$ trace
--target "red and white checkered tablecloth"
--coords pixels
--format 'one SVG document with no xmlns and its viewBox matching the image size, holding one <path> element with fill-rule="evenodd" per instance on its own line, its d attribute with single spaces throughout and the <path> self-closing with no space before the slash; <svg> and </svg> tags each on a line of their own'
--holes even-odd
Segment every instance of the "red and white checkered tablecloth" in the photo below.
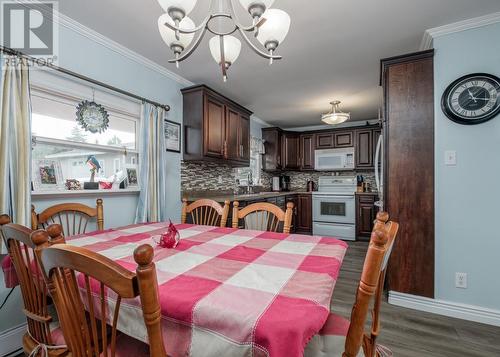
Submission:
<svg viewBox="0 0 500 357">
<path fill-rule="evenodd" d="M 87 248 L 110 258 L 132 271 L 136 268 L 132 255 L 135 248 L 141 244 L 148 243 L 156 247 L 154 260 L 157 270 L 163 331 L 167 353 L 171 356 L 272 356 L 285 357 L 302 356 L 306 344 L 322 327 L 328 316 L 335 283 L 348 245 L 340 240 L 328 238 L 182 224 L 176 225 L 182 239 L 176 249 L 165 249 L 156 246 L 151 237 L 163 233 L 167 230 L 168 223 L 155 223 L 130 226 L 68 238 L 67 243 Z M 147 342 L 147 336 L 138 301 L 122 302 L 118 329 L 134 337 Z M 115 297 L 108 291 L 109 315 L 112 316 Z"/>
</svg>

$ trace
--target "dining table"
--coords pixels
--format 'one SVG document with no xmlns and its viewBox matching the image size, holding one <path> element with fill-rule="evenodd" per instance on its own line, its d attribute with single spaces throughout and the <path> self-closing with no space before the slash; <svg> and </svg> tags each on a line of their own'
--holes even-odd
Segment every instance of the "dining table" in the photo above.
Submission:
<svg viewBox="0 0 500 357">
<path fill-rule="evenodd" d="M 134 249 L 143 244 L 151 244 L 154 248 L 154 259 L 157 275 L 163 339 L 169 356 L 220 356 L 289 357 L 302 356 L 305 347 L 312 337 L 320 331 L 328 317 L 335 284 L 348 246 L 345 242 L 334 238 L 186 224 L 174 225 L 181 237 L 176 248 L 165 248 L 157 244 L 159 237 L 168 231 L 169 222 L 138 224 L 66 237 L 66 242 L 104 255 L 132 272 L 137 268 L 133 258 Z M 147 343 L 147 334 L 139 298 L 127 300 L 122 300 L 117 328 L 122 332 Z M 112 319 L 117 297 L 111 290 L 106 293 L 107 304 L 106 315 Z"/>
</svg>

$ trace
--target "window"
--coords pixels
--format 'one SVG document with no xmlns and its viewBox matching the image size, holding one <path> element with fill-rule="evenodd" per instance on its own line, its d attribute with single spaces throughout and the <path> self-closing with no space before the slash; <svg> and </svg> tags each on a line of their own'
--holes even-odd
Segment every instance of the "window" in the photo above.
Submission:
<svg viewBox="0 0 500 357">
<path fill-rule="evenodd" d="M 74 178 L 82 183 L 89 180 L 91 175 L 91 167 L 87 162 L 94 157 L 100 169 L 95 174 L 95 181 L 111 181 L 117 177 L 125 177 L 124 168 L 131 165 L 136 165 L 138 160 L 137 144 L 140 110 L 140 103 L 127 101 L 128 107 L 123 105 L 124 98 L 105 92 L 95 92 L 95 101 L 104 106 L 109 114 L 109 127 L 105 132 L 93 134 L 84 130 L 76 121 L 76 107 L 81 100 L 89 98 L 89 90 L 92 94 L 92 89 L 85 85 L 65 82 L 69 79 L 58 78 L 59 89 L 45 88 L 36 84 L 32 85 L 32 134 L 34 143 L 32 154 L 32 159 L 35 164 L 37 160 L 55 160 L 60 163 L 63 181 Z M 64 92 L 65 86 L 68 91 Z"/>
</svg>

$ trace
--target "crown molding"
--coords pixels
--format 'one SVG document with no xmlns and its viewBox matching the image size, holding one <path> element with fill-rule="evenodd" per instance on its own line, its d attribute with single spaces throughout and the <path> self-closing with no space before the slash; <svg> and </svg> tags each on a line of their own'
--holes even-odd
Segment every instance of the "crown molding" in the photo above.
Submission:
<svg viewBox="0 0 500 357">
<path fill-rule="evenodd" d="M 251 120 L 265 127 L 270 127 L 273 125 L 271 125 L 265 121 L 254 115 L 252 115 L 251 118 Z"/>
<path fill-rule="evenodd" d="M 91 29 L 71 18 L 57 11 L 54 15 L 53 19 L 54 23 L 64 27 L 78 34 L 119 54 L 124 57 L 129 59 L 154 71 L 175 81 L 180 84 L 187 86 L 192 86 L 194 83 L 175 73 L 163 66 L 116 42 L 94 30 Z M 39 0 L 26 2 L 26 0 L 17 0 L 17 2 L 21 3 L 37 4 L 40 11 L 45 12 L 49 11 Z"/>
<path fill-rule="evenodd" d="M 464 31 L 481 27 L 493 24 L 500 22 L 500 12 L 496 12 L 490 14 L 457 22 L 438 27 L 432 28 L 425 31 L 420 47 L 420 50 L 425 50 L 433 48 L 433 39 L 443 36 Z"/>
</svg>

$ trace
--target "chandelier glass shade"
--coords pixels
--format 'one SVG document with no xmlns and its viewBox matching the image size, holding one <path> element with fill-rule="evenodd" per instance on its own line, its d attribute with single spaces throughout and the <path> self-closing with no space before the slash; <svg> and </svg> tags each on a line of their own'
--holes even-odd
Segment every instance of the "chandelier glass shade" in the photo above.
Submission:
<svg viewBox="0 0 500 357">
<path fill-rule="evenodd" d="M 197 0 L 157 0 L 166 13 L 159 17 L 158 22 L 159 31 L 162 38 L 175 55 L 169 62 L 177 65 L 191 55 L 198 47 L 207 31 L 215 35 L 209 41 L 209 47 L 213 58 L 221 68 L 224 82 L 227 78 L 227 71 L 239 56 L 241 49 L 241 40 L 232 35 L 238 33 L 243 41 L 257 54 L 269 60 L 270 64 L 282 58 L 274 53 L 278 47 L 284 40 L 289 30 L 291 21 L 287 13 L 278 9 L 270 9 L 275 0 L 239 0 L 239 2 L 251 16 L 251 24 L 247 26 L 242 25 L 236 15 L 234 9 L 233 0 L 211 0 L 211 10 L 217 2 L 220 10 L 210 13 L 198 26 L 187 16 L 196 6 Z M 217 19 L 230 20 L 232 25 L 229 29 L 221 30 L 217 29 Z M 246 33 L 251 33 L 256 40 L 252 41 Z"/>
<path fill-rule="evenodd" d="M 331 111 L 327 113 L 322 115 L 322 121 L 327 124 L 332 125 L 340 124 L 350 119 L 350 113 L 345 113 L 340 110 L 340 101 L 333 101 L 330 103 L 332 106 Z"/>
</svg>

